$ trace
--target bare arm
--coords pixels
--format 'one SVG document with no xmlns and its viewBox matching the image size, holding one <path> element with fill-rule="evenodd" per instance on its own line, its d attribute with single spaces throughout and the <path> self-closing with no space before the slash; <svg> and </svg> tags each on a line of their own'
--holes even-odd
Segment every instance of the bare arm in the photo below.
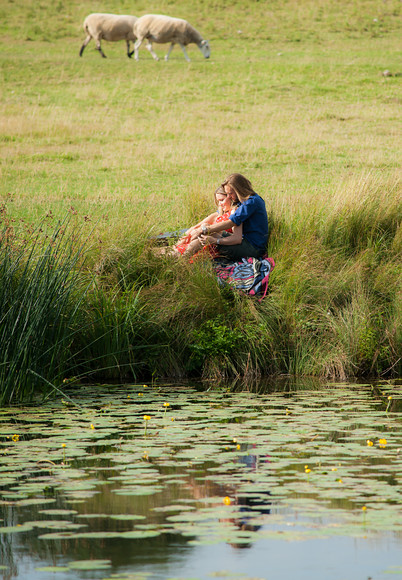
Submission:
<svg viewBox="0 0 402 580">
<path fill-rule="evenodd" d="M 219 234 L 205 235 L 200 235 L 200 240 L 203 245 L 216 244 L 219 238 L 219 245 L 225 246 L 241 244 L 243 235 L 242 237 L 243 223 L 238 226 L 233 226 L 233 232 L 227 236 L 223 237 Z"/>
<path fill-rule="evenodd" d="M 208 230 L 206 234 L 207 235 L 220 232 L 232 228 L 236 227 L 236 225 L 230 220 L 226 220 L 228 221 L 219 222 L 208 226 Z M 199 228 L 195 229 L 193 233 L 193 235 L 199 236 L 203 234 L 203 233 L 200 226 Z"/>
<path fill-rule="evenodd" d="M 219 245 L 234 245 L 241 244 L 243 237 L 243 225 L 242 223 L 238 226 L 234 226 L 233 229 L 233 233 L 228 236 L 222 237 L 219 238 Z"/>
<path fill-rule="evenodd" d="M 205 218 L 197 224 L 189 228 L 179 241 L 179 243 L 183 243 L 186 241 L 197 238 L 200 234 L 194 235 L 194 233 L 199 231 L 202 225 L 205 225 L 212 224 L 218 215 L 218 214 L 219 213 L 215 212 Z"/>
</svg>

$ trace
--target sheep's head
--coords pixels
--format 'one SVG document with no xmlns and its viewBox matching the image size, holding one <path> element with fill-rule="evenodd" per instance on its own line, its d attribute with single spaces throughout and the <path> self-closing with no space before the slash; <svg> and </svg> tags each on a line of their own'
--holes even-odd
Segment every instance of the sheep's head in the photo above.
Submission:
<svg viewBox="0 0 402 580">
<path fill-rule="evenodd" d="M 205 58 L 209 58 L 211 53 L 210 45 L 208 40 L 202 40 L 202 41 L 199 46 L 201 51 L 203 54 Z"/>
</svg>

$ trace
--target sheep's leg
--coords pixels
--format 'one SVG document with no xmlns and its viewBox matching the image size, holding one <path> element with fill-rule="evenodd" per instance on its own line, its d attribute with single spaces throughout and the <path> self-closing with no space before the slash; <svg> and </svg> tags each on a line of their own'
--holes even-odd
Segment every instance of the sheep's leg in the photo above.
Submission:
<svg viewBox="0 0 402 580">
<path fill-rule="evenodd" d="M 138 53 L 139 51 L 139 47 L 141 46 L 143 39 L 137 39 L 134 45 L 134 57 L 137 62 L 139 59 Z"/>
<path fill-rule="evenodd" d="M 180 46 L 183 52 L 184 56 L 188 63 L 189 61 L 190 63 L 190 58 L 189 58 L 184 45 L 182 44 L 180 44 Z"/>
<path fill-rule="evenodd" d="M 168 61 L 170 54 L 174 47 L 174 43 L 171 43 L 171 44 L 166 55 L 165 56 L 165 61 Z"/>
<path fill-rule="evenodd" d="M 128 40 L 126 40 L 127 48 L 127 54 L 130 59 L 134 53 L 134 50 L 130 52 L 130 41 Z"/>
<path fill-rule="evenodd" d="M 79 54 L 80 58 L 81 57 L 86 46 L 87 46 L 91 39 L 92 38 L 91 35 L 88 35 L 85 40 L 81 47 Z"/>
<path fill-rule="evenodd" d="M 149 40 L 146 46 L 147 49 L 155 60 L 158 61 L 159 61 L 159 58 L 153 50 L 152 44 Z"/>
<path fill-rule="evenodd" d="M 99 37 L 95 39 L 96 45 L 96 49 L 99 51 L 103 58 L 106 58 L 106 56 L 102 50 Z"/>
</svg>

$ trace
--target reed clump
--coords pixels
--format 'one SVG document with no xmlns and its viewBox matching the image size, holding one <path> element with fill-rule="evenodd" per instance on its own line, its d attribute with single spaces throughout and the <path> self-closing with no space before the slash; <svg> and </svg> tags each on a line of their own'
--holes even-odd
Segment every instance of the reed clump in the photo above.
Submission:
<svg viewBox="0 0 402 580">
<path fill-rule="evenodd" d="M 75 231 L 67 233 L 68 222 L 58 223 L 50 235 L 44 233 L 44 224 L 34 229 L 26 226 L 19 232 L 7 216 L 4 205 L 2 211 L 2 228 L 0 232 L 0 303 L 1 307 L 0 328 L 0 382 L 1 386 L 0 403 L 30 400 L 39 393 L 47 393 L 50 381 L 62 382 L 70 354 L 71 341 L 77 328 L 86 291 L 81 274 L 81 270 L 85 243 Z"/>
</svg>

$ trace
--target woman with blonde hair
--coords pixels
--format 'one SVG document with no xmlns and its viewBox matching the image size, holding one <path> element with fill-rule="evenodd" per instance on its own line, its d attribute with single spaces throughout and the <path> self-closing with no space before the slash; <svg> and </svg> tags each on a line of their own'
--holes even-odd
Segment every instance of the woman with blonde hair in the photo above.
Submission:
<svg viewBox="0 0 402 580">
<path fill-rule="evenodd" d="M 268 238 L 268 219 L 264 200 L 255 192 L 249 180 L 240 173 L 233 173 L 226 178 L 222 185 L 225 192 L 233 199 L 238 199 L 240 204 L 227 221 L 211 224 L 202 224 L 193 232 L 193 236 L 199 236 L 202 243 L 206 245 L 216 243 L 219 255 L 234 261 L 240 260 L 244 257 L 261 257 L 266 253 Z M 219 232 L 242 225 L 242 241 L 234 245 L 224 237 L 214 240 L 213 236 Z"/>
<path fill-rule="evenodd" d="M 209 244 L 205 244 L 205 239 L 201 241 L 198 232 L 200 228 L 222 222 L 227 222 L 233 212 L 237 207 L 239 203 L 237 199 L 225 192 L 224 187 L 220 185 L 214 193 L 214 200 L 217 210 L 205 218 L 200 222 L 186 231 L 184 235 L 173 248 L 173 252 L 180 254 L 186 257 L 190 257 L 207 246 L 210 246 L 209 251 L 211 257 L 215 257 L 217 253 L 213 244 L 217 244 L 217 240 L 225 236 L 230 239 L 232 244 L 240 244 L 242 237 L 242 227 L 228 227 L 224 232 L 211 235 Z"/>
</svg>

